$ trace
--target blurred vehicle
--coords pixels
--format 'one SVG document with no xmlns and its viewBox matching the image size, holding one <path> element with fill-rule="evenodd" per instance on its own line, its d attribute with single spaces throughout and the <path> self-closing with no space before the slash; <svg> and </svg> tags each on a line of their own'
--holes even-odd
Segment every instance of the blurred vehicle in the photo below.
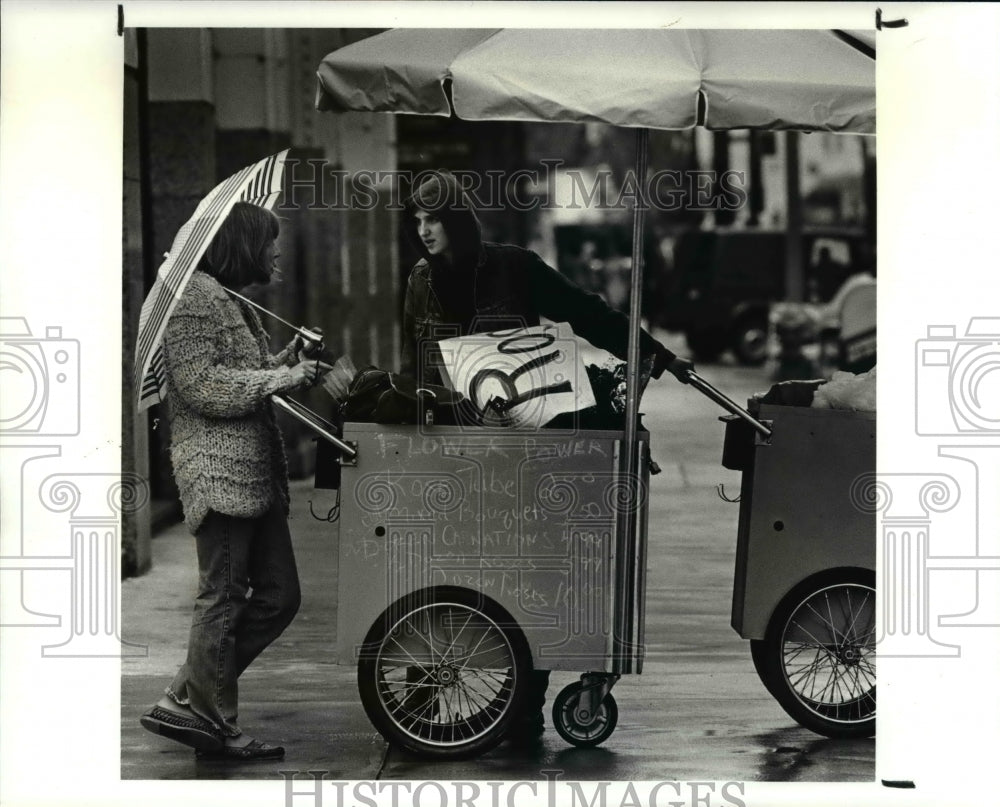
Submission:
<svg viewBox="0 0 1000 807">
<path fill-rule="evenodd" d="M 768 356 L 767 342 L 771 305 L 785 299 L 786 232 L 758 229 L 686 231 L 678 238 L 674 253 L 674 268 L 667 283 L 657 315 L 658 324 L 667 329 L 684 333 L 692 356 L 703 361 L 715 360 L 725 349 L 731 349 L 740 363 L 747 365 L 761 365 Z M 874 270 L 870 260 L 871 250 L 861 229 L 811 229 L 803 232 L 804 286 L 806 302 L 825 303 L 832 299 L 847 278 L 863 270 Z"/>
</svg>

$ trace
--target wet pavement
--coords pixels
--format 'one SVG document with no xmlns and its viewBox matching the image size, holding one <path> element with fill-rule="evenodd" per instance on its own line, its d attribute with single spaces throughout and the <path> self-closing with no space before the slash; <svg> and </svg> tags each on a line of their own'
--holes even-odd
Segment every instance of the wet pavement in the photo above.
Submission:
<svg viewBox="0 0 1000 807">
<path fill-rule="evenodd" d="M 325 513 L 333 503 L 332 492 L 313 490 L 308 480 L 292 483 L 292 528 L 303 591 L 302 610 L 281 638 L 253 664 L 240 682 L 241 724 L 253 736 L 286 746 L 287 758 L 278 762 L 240 764 L 196 761 L 192 750 L 144 731 L 137 717 L 157 699 L 183 659 L 195 582 L 194 543 L 181 524 L 164 531 L 153 540 L 153 570 L 123 583 L 123 639 L 149 647 L 147 657 L 122 659 L 122 779 L 281 779 L 283 772 L 321 772 L 332 780 L 542 780 L 556 775 L 565 780 L 874 781 L 875 740 L 829 740 L 797 726 L 770 696 L 755 674 L 747 644 L 729 626 L 738 506 L 721 500 L 715 487 L 721 482 L 730 497 L 739 493 L 739 474 L 721 467 L 723 428 L 717 406 L 667 376 L 649 386 L 642 406 L 653 440 L 653 455 L 664 471 L 651 479 L 647 614 L 647 655 L 643 674 L 624 676 L 613 689 L 620 710 L 617 731 L 598 748 L 577 749 L 564 742 L 552 728 L 548 709 L 561 688 L 578 678 L 575 674 L 553 672 L 548 693 L 545 734 L 533 745 L 505 743 L 475 760 L 437 762 L 422 760 L 388 747 L 370 724 L 358 699 L 355 668 L 335 664 L 338 527 L 312 518 L 309 510 Z M 770 385 L 766 371 L 719 364 L 698 368 L 702 375 L 739 402 Z"/>
</svg>

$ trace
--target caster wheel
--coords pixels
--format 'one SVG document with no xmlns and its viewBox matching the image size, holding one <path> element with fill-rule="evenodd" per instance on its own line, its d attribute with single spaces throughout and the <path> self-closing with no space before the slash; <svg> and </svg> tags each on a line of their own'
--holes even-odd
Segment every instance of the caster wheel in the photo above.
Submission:
<svg viewBox="0 0 1000 807">
<path fill-rule="evenodd" d="M 591 716 L 582 716 L 576 712 L 583 686 L 582 682 L 575 682 L 562 690 L 554 701 L 552 718 L 555 728 L 564 740 L 579 747 L 591 747 L 599 745 L 613 733 L 616 727 L 618 718 L 618 708 L 614 698 L 609 692 Z"/>
</svg>

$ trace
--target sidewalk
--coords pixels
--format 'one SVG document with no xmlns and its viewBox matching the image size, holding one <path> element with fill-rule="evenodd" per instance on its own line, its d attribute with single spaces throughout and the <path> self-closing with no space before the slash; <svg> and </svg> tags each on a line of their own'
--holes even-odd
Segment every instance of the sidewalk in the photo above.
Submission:
<svg viewBox="0 0 1000 807">
<path fill-rule="evenodd" d="M 354 668 L 334 664 L 332 650 L 336 635 L 337 595 L 337 527 L 310 516 L 309 501 L 317 512 L 326 513 L 333 501 L 329 491 L 313 491 L 311 479 L 291 483 L 292 509 L 290 525 L 296 552 L 303 597 L 301 610 L 287 631 L 256 661 L 240 682 L 241 724 L 256 737 L 290 746 L 296 769 L 324 769 L 341 778 L 371 779 L 380 767 L 386 745 L 371 726 L 358 702 Z M 153 540 L 153 567 L 146 575 L 122 582 L 123 638 L 149 647 L 147 657 L 122 660 L 122 778 L 192 778 L 269 777 L 290 766 L 280 762 L 265 767 L 253 765 L 231 770 L 225 764 L 196 762 L 191 750 L 144 731 L 137 719 L 160 695 L 184 658 L 197 578 L 194 540 L 183 523 L 162 531 Z"/>
</svg>

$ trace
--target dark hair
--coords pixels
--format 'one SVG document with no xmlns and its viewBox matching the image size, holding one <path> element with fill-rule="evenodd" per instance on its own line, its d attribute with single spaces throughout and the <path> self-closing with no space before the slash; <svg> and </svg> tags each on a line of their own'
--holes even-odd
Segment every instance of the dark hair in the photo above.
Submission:
<svg viewBox="0 0 1000 807">
<path fill-rule="evenodd" d="M 266 282 L 270 279 L 271 268 L 265 264 L 265 248 L 279 235 L 280 227 L 278 217 L 267 209 L 245 202 L 237 202 L 219 229 L 197 267 L 214 277 L 225 286 L 236 289 L 254 282 Z"/>
<path fill-rule="evenodd" d="M 436 216 L 444 226 L 454 255 L 455 263 L 462 263 L 469 260 L 474 262 L 478 257 L 482 242 L 481 226 L 470 200 L 463 190 L 455 175 L 448 171 L 438 170 L 419 175 L 419 182 L 405 203 L 407 218 L 406 232 L 418 253 L 433 263 L 438 262 L 440 258 L 430 256 L 418 236 L 414 220 L 417 211 L 421 210 Z"/>
</svg>

